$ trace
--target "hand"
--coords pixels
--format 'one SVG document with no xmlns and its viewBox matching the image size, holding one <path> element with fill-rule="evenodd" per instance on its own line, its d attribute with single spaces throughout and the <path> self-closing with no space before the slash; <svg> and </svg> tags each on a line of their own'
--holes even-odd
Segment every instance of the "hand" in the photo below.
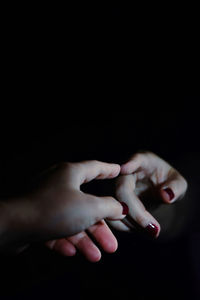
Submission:
<svg viewBox="0 0 200 300">
<path fill-rule="evenodd" d="M 129 208 L 129 215 L 122 221 L 109 222 L 113 227 L 119 230 L 129 231 L 134 228 L 142 229 L 142 231 L 146 232 L 153 237 L 158 237 L 161 229 L 159 222 L 154 218 L 143 204 L 142 199 L 144 195 L 147 200 L 147 205 L 153 205 L 153 199 L 157 199 L 159 203 L 172 204 L 178 200 L 182 199 L 187 189 L 187 181 L 181 176 L 177 170 L 176 170 L 165 161 L 153 153 L 148 152 L 134 154 L 128 162 L 121 166 L 121 175 L 117 180 L 116 196 L 118 200 L 126 203 Z"/>
<path fill-rule="evenodd" d="M 68 237 L 61 239 L 53 240 L 46 243 L 46 246 L 62 255 L 67 256 L 74 256 L 77 252 L 77 250 L 84 255 L 85 258 L 91 262 L 98 262 L 101 258 L 101 252 L 99 246 L 107 253 L 112 253 L 116 251 L 118 246 L 117 240 L 108 226 L 104 220 L 102 220 L 93 225 L 89 227 L 87 231 L 83 231 L 70 237 Z M 93 237 L 93 239 L 90 238 L 89 235 Z M 98 245 L 93 241 L 95 240 Z"/>
<path fill-rule="evenodd" d="M 99 261 L 101 257 L 101 253 L 99 249 L 88 235 L 86 231 L 82 231 L 72 236 L 60 239 L 48 241 L 46 244 L 46 246 L 53 250 L 54 250 L 63 255 L 68 256 L 72 256 L 76 254 L 76 249 L 83 253 L 84 256 L 90 261 L 94 262 Z M 103 250 L 110 253 L 116 251 L 117 247 L 117 241 L 115 237 L 104 220 L 100 220 L 100 221 L 93 225 L 88 228 L 88 233 L 93 236 L 93 237 Z M 97 168 L 97 166 L 100 167 L 106 166 L 108 169 L 107 173 L 104 172 L 103 178 L 113 178 L 119 174 L 120 168 L 118 165 L 110 165 L 106 164 L 101 166 L 100 163 L 95 163 Z M 88 168 L 88 173 L 92 172 L 89 166 L 84 166 Z M 86 162 L 88 163 L 92 164 L 92 162 Z M 120 212 L 121 214 L 121 207 Z"/>
<path fill-rule="evenodd" d="M 120 219 L 124 218 L 123 207 L 118 201 L 111 197 L 99 197 L 83 193 L 80 189 L 81 185 L 94 179 L 114 178 L 119 174 L 120 166 L 115 164 L 109 164 L 96 161 L 88 161 L 80 163 L 65 163 L 54 167 L 45 174 L 44 178 L 33 192 L 18 200 L 9 201 L 4 210 L 9 215 L 8 222 L 9 226 L 7 231 L 12 232 L 14 238 L 24 242 L 43 241 L 68 237 L 80 233 L 104 219 Z M 11 224 L 14 224 L 16 232 L 14 232 Z"/>
</svg>

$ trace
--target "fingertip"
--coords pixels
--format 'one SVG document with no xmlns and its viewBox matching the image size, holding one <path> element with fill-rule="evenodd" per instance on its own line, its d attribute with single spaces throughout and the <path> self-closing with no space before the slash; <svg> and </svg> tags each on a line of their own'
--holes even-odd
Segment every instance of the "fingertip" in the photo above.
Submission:
<svg viewBox="0 0 200 300">
<path fill-rule="evenodd" d="M 65 256 L 74 256 L 76 254 L 76 250 L 75 246 L 68 241 L 68 240 L 63 239 L 61 240 L 56 241 L 55 246 L 54 244 L 53 250 L 54 250 L 59 253 Z"/>
<path fill-rule="evenodd" d="M 65 256 L 75 256 L 76 254 L 76 249 L 71 243 L 67 242 L 68 243 L 64 244 L 59 248 L 56 250 L 61 254 Z"/>
<path fill-rule="evenodd" d="M 116 236 L 110 235 L 108 236 L 110 237 L 106 236 L 108 237 L 104 236 L 106 237 L 102 240 L 101 239 L 101 243 L 100 243 L 103 250 L 108 253 L 113 253 L 117 250 L 118 246 L 118 242 L 116 238 L 114 237 Z"/>
<path fill-rule="evenodd" d="M 145 231 L 149 237 L 154 238 L 154 239 L 158 238 L 161 230 L 161 227 L 158 221 L 147 211 L 145 211 L 144 214 L 139 217 L 138 215 L 137 223 L 145 229 Z"/>
<path fill-rule="evenodd" d="M 155 222 L 150 222 L 146 227 L 145 229 L 147 234 L 151 237 L 157 239 L 159 236 L 161 229 L 159 224 L 157 222 L 155 225 Z"/>
<path fill-rule="evenodd" d="M 165 202 L 169 204 L 173 203 L 175 200 L 175 195 L 173 191 L 170 187 L 165 187 L 161 189 L 161 196 L 164 201 Z"/>
<path fill-rule="evenodd" d="M 120 165 L 117 164 L 113 164 L 114 169 L 110 176 L 110 178 L 114 178 L 118 176 L 121 170 L 121 169 Z"/>
<path fill-rule="evenodd" d="M 138 167 L 138 164 L 134 163 L 136 162 L 130 161 L 122 165 L 121 166 L 121 174 L 125 175 L 129 175 L 136 171 Z"/>
<path fill-rule="evenodd" d="M 114 165 L 117 169 L 120 173 L 121 166 L 118 164 L 114 164 Z"/>
<path fill-rule="evenodd" d="M 128 164 L 124 164 L 122 165 L 121 166 L 120 173 L 123 174 L 129 174 L 129 165 Z"/>
<path fill-rule="evenodd" d="M 49 241 L 45 243 L 47 247 L 51 250 L 53 250 L 55 245 L 57 241 L 56 240 L 52 240 L 50 241 Z"/>
<path fill-rule="evenodd" d="M 99 262 L 101 259 L 101 252 L 99 251 L 98 251 L 94 252 L 94 253 L 87 256 L 88 261 L 93 262 L 91 263 Z"/>
<path fill-rule="evenodd" d="M 113 253 L 116 252 L 116 251 L 118 247 L 118 243 L 116 239 L 115 241 L 109 242 L 111 243 L 107 242 L 106 249 L 105 251 L 109 253 Z"/>
<path fill-rule="evenodd" d="M 67 247 L 63 247 L 63 249 L 62 250 L 64 255 L 69 256 L 75 256 L 76 254 L 76 248 L 75 247 L 73 248 L 74 247 L 69 248 Z"/>
<path fill-rule="evenodd" d="M 155 237 L 157 239 L 159 236 L 161 231 L 161 227 L 159 223 L 157 223 L 157 227 L 158 229 L 157 233 Z"/>
</svg>

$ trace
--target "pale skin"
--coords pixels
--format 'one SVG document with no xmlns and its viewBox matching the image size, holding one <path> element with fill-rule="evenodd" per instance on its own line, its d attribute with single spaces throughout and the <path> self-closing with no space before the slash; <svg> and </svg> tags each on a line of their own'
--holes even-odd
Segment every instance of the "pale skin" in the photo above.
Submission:
<svg viewBox="0 0 200 300">
<path fill-rule="evenodd" d="M 41 177 L 39 183 L 32 192 L 21 197 L 10 199 L 0 201 L 0 247 L 3 252 L 6 249 L 22 249 L 29 243 L 56 239 L 56 243 L 52 242 L 47 243 L 51 248 L 54 243 L 54 248 L 62 252 L 66 249 L 68 255 L 74 254 L 74 246 L 83 248 L 88 245 L 88 259 L 93 249 L 97 250 L 85 232 L 87 228 L 105 248 L 110 250 L 110 244 L 113 252 L 112 238 L 107 238 L 108 242 L 102 240 L 101 232 L 102 230 L 109 236 L 109 229 L 103 220 L 119 220 L 125 217 L 122 204 L 111 196 L 99 197 L 84 193 L 80 189 L 81 185 L 94 179 L 106 179 L 115 178 L 120 173 L 120 166 L 116 164 L 110 164 L 97 161 L 87 161 L 79 163 L 64 163 L 54 166 Z M 96 254 L 95 260 L 99 259 L 99 255 Z"/>
<path fill-rule="evenodd" d="M 149 188 L 150 186 L 156 194 L 160 202 L 160 206 L 156 210 L 156 214 L 161 216 L 164 220 L 163 224 L 170 227 L 171 215 L 173 216 L 173 203 L 182 199 L 186 192 L 187 188 L 187 182 L 179 172 L 162 159 L 155 154 L 150 152 L 145 152 L 143 153 L 137 153 L 132 156 L 128 162 L 121 166 L 121 176 L 117 177 L 116 192 L 116 198 L 120 201 L 125 202 L 129 208 L 129 217 L 127 221 L 126 219 L 114 221 L 108 221 L 109 224 L 117 230 L 128 231 L 135 229 L 134 223 L 145 229 L 150 224 L 155 224 L 157 228 L 155 239 L 160 235 L 161 226 L 157 220 L 145 207 L 140 198 L 141 194 Z M 88 238 L 86 233 L 81 233 L 65 239 L 48 242 L 47 246 L 57 251 L 61 254 L 68 256 L 75 255 L 77 248 L 89 260 L 94 262 L 99 260 L 102 257 L 100 251 L 94 243 Z M 115 237 L 104 221 L 103 220 L 89 229 L 92 234 L 106 252 L 114 252 L 117 248 L 117 241 Z M 170 195 L 165 191 L 170 189 L 173 193 L 174 197 L 170 200 Z M 133 220 L 134 224 L 130 221 Z"/>
<path fill-rule="evenodd" d="M 111 253 L 116 251 L 118 245 L 115 237 L 106 223 L 107 222 L 116 229 L 124 231 L 130 231 L 135 227 L 130 221 L 132 220 L 144 229 L 151 223 L 156 225 L 158 229 L 155 237 L 158 237 L 160 232 L 160 225 L 156 219 L 147 211 L 140 200 L 140 196 L 143 191 L 148 188 L 148 183 L 156 190 L 163 203 L 170 204 L 181 198 L 185 193 L 187 188 L 187 184 L 184 178 L 173 168 L 166 162 L 154 154 L 149 152 L 136 154 L 125 164 L 121 166 L 114 164 L 109 164 L 96 161 L 90 161 L 79 163 L 66 163 L 55 166 L 48 170 L 44 176 L 44 180 L 40 180 L 40 185 L 31 193 L 21 198 L 15 199 L 6 202 L 0 201 L 0 220 L 1 248 L 11 248 L 21 249 L 29 243 L 37 241 L 44 241 L 49 248 L 56 251 L 65 256 L 71 256 L 75 255 L 78 249 L 89 261 L 95 262 L 100 260 L 101 256 L 100 246 L 105 251 Z M 117 180 L 116 191 L 116 199 L 112 197 L 98 197 L 83 193 L 80 188 L 83 183 L 96 179 L 104 179 L 115 178 L 121 173 Z M 128 223 L 123 213 L 122 206 L 119 201 L 124 202 L 129 206 L 129 219 Z M 174 197 L 171 202 L 168 194 L 163 190 L 167 187 L 173 190 Z M 97 243 L 91 240 L 88 233 L 93 236 Z"/>
</svg>

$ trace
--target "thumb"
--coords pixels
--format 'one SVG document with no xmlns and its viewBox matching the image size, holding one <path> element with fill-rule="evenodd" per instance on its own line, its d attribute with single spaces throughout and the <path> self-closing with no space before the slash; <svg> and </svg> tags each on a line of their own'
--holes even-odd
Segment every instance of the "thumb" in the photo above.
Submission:
<svg viewBox="0 0 200 300">
<path fill-rule="evenodd" d="M 124 218 L 128 213 L 129 209 L 126 203 L 117 201 L 115 198 L 109 196 L 103 197 L 99 197 L 85 194 L 86 197 L 87 195 L 87 201 L 91 202 L 90 203 L 90 213 L 93 215 L 90 217 L 94 218 L 94 223 L 95 223 L 103 219 L 116 220 L 120 220 Z"/>
</svg>

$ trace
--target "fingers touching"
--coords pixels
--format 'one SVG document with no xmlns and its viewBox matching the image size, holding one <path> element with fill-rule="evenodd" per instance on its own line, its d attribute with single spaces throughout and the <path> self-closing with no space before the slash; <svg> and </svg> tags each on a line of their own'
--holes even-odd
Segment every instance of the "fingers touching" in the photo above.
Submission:
<svg viewBox="0 0 200 300">
<path fill-rule="evenodd" d="M 80 184 L 88 182 L 94 179 L 107 179 L 117 177 L 120 172 L 120 166 L 117 164 L 112 164 L 93 160 L 91 161 L 85 161 L 81 163 L 80 176 Z"/>
<path fill-rule="evenodd" d="M 149 179 L 152 183 L 157 190 L 158 188 L 162 200 L 166 203 L 172 203 L 179 199 L 183 197 L 187 189 L 187 183 L 185 179 L 181 176 L 177 170 L 172 167 L 165 161 L 153 153 L 151 152 L 145 152 L 141 153 L 136 153 L 128 162 L 121 166 L 121 174 L 127 175 L 130 174 L 137 174 L 138 178 L 142 179 L 145 177 Z"/>
<path fill-rule="evenodd" d="M 120 166 L 116 164 L 110 164 L 97 161 L 87 161 L 73 164 L 73 166 L 67 174 L 73 193 L 75 187 L 75 192 L 77 196 L 81 197 L 81 204 L 84 208 L 87 207 L 87 210 L 81 209 L 81 218 L 88 220 L 84 225 L 81 232 L 77 230 L 75 234 L 67 238 L 46 243 L 48 247 L 55 250 L 64 255 L 71 256 L 76 254 L 77 249 L 90 261 L 94 262 L 100 260 L 101 256 L 101 252 L 98 245 L 105 251 L 111 253 L 117 250 L 117 241 L 103 219 L 108 220 L 117 229 L 125 231 L 130 230 L 130 228 L 141 228 L 153 237 L 158 237 L 161 229 L 157 220 L 148 212 L 140 199 L 140 194 L 137 193 L 138 183 L 141 183 L 143 179 L 147 179 L 157 191 L 162 201 L 168 204 L 172 203 L 181 198 L 185 193 L 187 189 L 187 182 L 179 173 L 166 162 L 156 155 L 150 152 L 144 153 L 136 153 L 128 162 L 121 166 L 121 176 L 117 180 L 116 195 L 116 199 L 112 197 L 99 197 L 81 192 L 79 186 L 94 179 L 105 179 L 114 178 L 118 176 L 120 172 Z M 96 240 L 97 246 L 90 237 L 91 236 Z"/>
<path fill-rule="evenodd" d="M 137 224 L 143 228 L 147 232 L 154 237 L 158 237 L 160 230 L 160 226 L 156 219 L 146 210 L 143 204 L 140 200 L 135 193 L 136 177 L 135 175 L 128 175 L 126 176 L 122 176 L 118 179 L 116 195 L 119 201 L 123 201 L 128 205 L 129 209 L 129 216 L 130 217 L 125 220 L 124 219 L 126 225 L 133 228 Z M 132 220 L 133 222 L 130 221 Z"/>
<path fill-rule="evenodd" d="M 87 206 L 91 208 L 91 211 L 87 210 L 87 214 L 91 213 L 91 218 L 94 218 L 93 224 L 94 223 L 103 219 L 118 220 L 120 220 L 124 218 L 128 212 L 128 210 L 126 204 L 122 202 L 117 201 L 116 199 L 110 196 L 100 197 L 99 197 L 86 194 L 84 196 L 86 201 L 88 205 Z"/>
<path fill-rule="evenodd" d="M 151 234 L 157 237 L 160 231 L 160 226 L 156 219 L 146 210 L 139 198 L 138 193 L 136 196 L 136 188 L 146 179 L 155 189 L 160 197 L 165 203 L 170 204 L 183 197 L 187 189 L 187 182 L 179 173 L 179 172 L 172 167 L 165 161 L 153 153 L 150 152 L 136 153 L 128 162 L 121 166 L 121 174 L 126 176 L 118 177 L 116 194 L 118 200 L 123 201 L 129 206 L 129 217 L 123 220 L 123 223 L 127 223 L 125 225 L 118 221 L 115 227 L 124 230 L 124 226 L 131 227 L 131 220 L 134 220 L 135 224 L 138 224 Z"/>
</svg>

